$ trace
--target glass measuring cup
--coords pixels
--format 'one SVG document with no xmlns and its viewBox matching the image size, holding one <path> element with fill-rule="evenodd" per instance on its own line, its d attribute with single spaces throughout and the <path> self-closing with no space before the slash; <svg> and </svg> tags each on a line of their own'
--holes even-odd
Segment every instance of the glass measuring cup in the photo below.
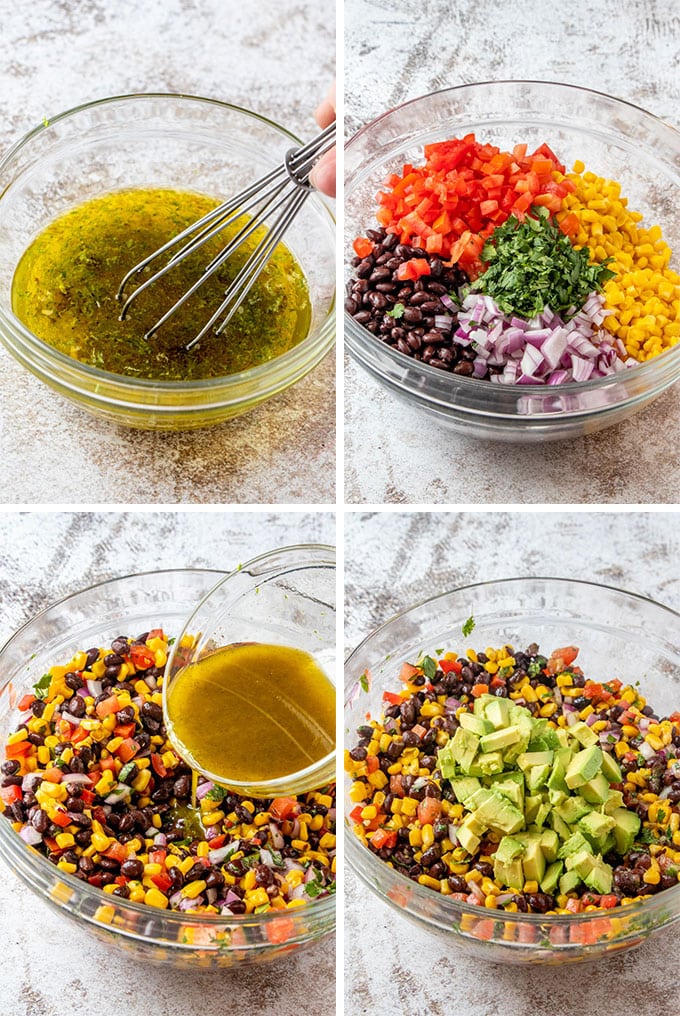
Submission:
<svg viewBox="0 0 680 1016">
<path fill-rule="evenodd" d="M 250 643 L 296 650 L 311 657 L 321 672 L 318 679 L 335 683 L 335 553 L 332 547 L 324 545 L 300 545 L 275 550 L 252 559 L 219 583 L 203 600 L 191 616 L 174 644 L 167 662 L 163 690 L 163 713 L 168 735 L 182 757 L 195 769 L 212 781 L 240 795 L 261 798 L 299 794 L 332 781 L 335 775 L 335 747 L 297 771 L 238 778 L 228 772 L 213 772 L 201 756 L 200 746 L 186 743 L 178 730 L 182 725 L 175 714 L 177 683 L 194 677 L 198 672 L 196 665 L 219 652 Z M 268 749 L 256 736 L 252 738 L 253 761 L 257 764 L 257 754 Z M 247 708 L 248 683 L 244 682 L 238 691 Z M 214 714 L 209 721 L 219 725 L 221 716 Z"/>
</svg>

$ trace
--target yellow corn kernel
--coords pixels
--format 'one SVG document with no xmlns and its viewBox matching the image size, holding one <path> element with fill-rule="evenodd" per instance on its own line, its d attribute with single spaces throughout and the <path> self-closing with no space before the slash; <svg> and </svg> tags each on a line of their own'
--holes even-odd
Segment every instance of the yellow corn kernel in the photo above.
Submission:
<svg viewBox="0 0 680 1016">
<path fill-rule="evenodd" d="M 439 880 L 425 874 L 421 874 L 423 875 L 418 876 L 418 880 L 419 884 L 435 889 L 435 890 L 439 890 L 440 886 Z"/>
<path fill-rule="evenodd" d="M 365 800 L 369 796 L 370 792 L 367 786 L 364 782 L 358 780 L 353 782 L 349 792 L 350 799 L 355 803 L 359 803 Z"/>
<path fill-rule="evenodd" d="M 422 826 L 422 845 L 424 850 L 426 850 L 434 844 L 434 833 L 433 826 L 429 823 Z"/>
<path fill-rule="evenodd" d="M 62 859 L 57 862 L 57 868 L 68 873 L 73 874 L 77 871 L 77 865 Z"/>
<path fill-rule="evenodd" d="M 184 898 L 195 899 L 206 889 L 206 882 L 203 880 L 197 880 L 191 882 L 182 889 L 182 895 Z"/>
<path fill-rule="evenodd" d="M 526 893 L 536 893 L 540 890 L 538 884 L 535 880 L 530 880 L 525 882 L 523 891 Z"/>
<path fill-rule="evenodd" d="M 414 828 L 409 831 L 409 842 L 410 846 L 415 847 L 422 847 L 422 830 L 418 828 Z"/>
<path fill-rule="evenodd" d="M 74 836 L 70 833 L 64 832 L 56 835 L 55 840 L 58 846 L 62 849 L 66 849 L 75 846 L 75 841 Z"/>
<path fill-rule="evenodd" d="M 416 814 L 418 806 L 418 802 L 416 799 L 408 797 L 404 797 L 401 801 L 402 806 L 401 813 L 408 816 L 412 816 Z"/>
<path fill-rule="evenodd" d="M 646 884 L 655 885 L 659 884 L 660 880 L 660 872 L 658 866 L 654 865 L 644 872 L 643 876 L 643 880 Z"/>
<path fill-rule="evenodd" d="M 167 897 L 155 887 L 147 890 L 144 897 L 145 904 L 165 909 L 168 907 L 169 902 Z"/>
<path fill-rule="evenodd" d="M 328 831 L 321 837 L 319 841 L 319 845 L 321 849 L 326 850 L 334 849 L 336 845 L 336 836 Z"/>
<path fill-rule="evenodd" d="M 101 853 L 107 850 L 113 842 L 113 838 L 105 835 L 102 833 L 93 833 L 92 836 L 91 843 L 95 850 Z"/>
<path fill-rule="evenodd" d="M 142 769 L 132 782 L 132 787 L 140 793 L 144 792 L 148 786 L 151 779 L 151 773 L 149 769 Z"/>
<path fill-rule="evenodd" d="M 248 898 L 249 902 L 253 904 L 254 907 L 262 906 L 269 903 L 269 897 L 266 891 L 263 887 L 259 887 L 251 892 Z"/>
<path fill-rule="evenodd" d="M 201 819 L 203 826 L 209 827 L 217 824 L 225 818 L 225 812 L 221 810 L 217 810 L 208 814 L 203 814 Z"/>
</svg>

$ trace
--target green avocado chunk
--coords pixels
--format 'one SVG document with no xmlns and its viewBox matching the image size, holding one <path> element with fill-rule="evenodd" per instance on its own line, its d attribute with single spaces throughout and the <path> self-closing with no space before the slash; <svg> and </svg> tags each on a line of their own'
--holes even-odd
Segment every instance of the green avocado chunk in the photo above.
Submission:
<svg viewBox="0 0 680 1016">
<path fill-rule="evenodd" d="M 585 748 L 575 754 L 567 768 L 565 778 L 568 787 L 573 790 L 592 780 L 595 775 L 601 771 L 603 750 L 598 746 L 594 745 Z"/>
<path fill-rule="evenodd" d="M 635 813 L 625 808 L 618 808 L 611 814 L 615 824 L 613 830 L 616 848 L 617 852 L 622 855 L 628 854 L 640 830 L 641 824 L 640 817 Z"/>
</svg>

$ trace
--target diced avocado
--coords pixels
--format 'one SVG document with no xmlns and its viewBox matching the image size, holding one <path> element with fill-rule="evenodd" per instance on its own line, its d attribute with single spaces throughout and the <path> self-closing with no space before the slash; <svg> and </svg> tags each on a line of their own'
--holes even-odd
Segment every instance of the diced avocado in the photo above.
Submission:
<svg viewBox="0 0 680 1016">
<path fill-rule="evenodd" d="M 615 828 L 615 818 L 595 811 L 593 811 L 579 819 L 578 828 L 592 845 L 595 851 L 600 852 L 604 849 L 604 846 L 608 833 Z"/>
<path fill-rule="evenodd" d="M 550 766 L 546 764 L 544 765 L 533 765 L 525 774 L 527 788 L 532 794 L 538 792 L 544 785 L 550 773 Z"/>
<path fill-rule="evenodd" d="M 585 723 L 580 721 L 569 728 L 570 735 L 575 738 L 584 747 L 588 747 L 599 744 L 599 736 Z"/>
<path fill-rule="evenodd" d="M 544 799 L 538 809 L 533 821 L 537 826 L 542 827 L 549 815 L 551 810 L 550 804 Z"/>
<path fill-rule="evenodd" d="M 560 877 L 564 869 L 562 861 L 555 861 L 548 866 L 540 883 L 541 892 L 553 894 L 557 888 Z"/>
<path fill-rule="evenodd" d="M 522 855 L 525 849 L 525 845 L 520 839 L 507 835 L 500 840 L 494 859 L 506 862 L 514 860 Z"/>
<path fill-rule="evenodd" d="M 479 747 L 480 739 L 472 732 L 461 727 L 456 730 L 455 735 L 449 743 L 452 756 L 464 772 L 468 770 L 474 759 Z"/>
<path fill-rule="evenodd" d="M 614 832 L 612 829 L 608 834 L 604 842 L 600 854 L 605 855 L 615 849 L 615 839 Z"/>
<path fill-rule="evenodd" d="M 483 752 L 488 752 L 502 750 L 519 741 L 520 739 L 520 732 L 518 727 L 513 725 L 502 729 L 496 730 L 482 737 L 480 741 L 480 747 Z"/>
<path fill-rule="evenodd" d="M 480 784 L 479 789 L 467 797 L 466 806 L 469 811 L 476 814 L 477 810 L 494 799 L 494 791 Z"/>
<path fill-rule="evenodd" d="M 569 750 L 572 742 L 570 737 L 569 728 L 560 728 L 555 729 L 555 734 L 562 747 Z"/>
<path fill-rule="evenodd" d="M 477 791 L 481 788 L 481 784 L 479 780 L 473 777 L 461 776 L 450 780 L 451 787 L 458 802 L 463 803 L 467 808 L 467 800 Z"/>
<path fill-rule="evenodd" d="M 474 714 L 485 719 L 486 713 L 486 709 L 494 697 L 489 694 L 485 694 L 475 699 L 473 710 Z"/>
<path fill-rule="evenodd" d="M 600 858 L 594 858 L 595 863 L 589 872 L 585 875 L 584 880 L 585 884 L 594 892 L 601 894 L 607 894 L 611 892 L 613 877 L 613 869 Z"/>
<path fill-rule="evenodd" d="M 474 815 L 468 815 L 464 821 L 457 829 L 457 836 L 459 844 L 470 854 L 475 853 L 481 842 L 481 838 L 487 830 L 476 821 Z"/>
<path fill-rule="evenodd" d="M 510 800 L 520 811 L 524 812 L 524 793 L 525 787 L 523 774 L 514 772 L 508 772 L 491 777 L 490 784 L 492 788 Z"/>
<path fill-rule="evenodd" d="M 494 729 L 498 729 L 504 727 L 508 724 L 509 714 L 509 700 L 506 698 L 500 698 L 492 697 L 490 702 L 485 706 L 484 713 L 486 719 L 493 725 Z"/>
<path fill-rule="evenodd" d="M 533 733 L 533 718 L 529 712 L 518 707 L 512 706 L 510 718 L 519 732 L 519 739 L 508 747 L 504 753 L 506 763 L 513 763 L 520 754 L 525 752 Z"/>
<path fill-rule="evenodd" d="M 548 790 L 556 791 L 567 794 L 569 791 L 564 778 L 566 770 L 560 762 L 555 762 L 549 775 L 547 782 Z"/>
<path fill-rule="evenodd" d="M 566 895 L 571 892 L 575 891 L 582 881 L 576 870 L 571 870 L 566 872 L 561 876 L 559 884 L 560 893 Z"/>
<path fill-rule="evenodd" d="M 610 793 L 608 781 L 602 772 L 596 774 L 593 778 L 579 788 L 579 791 L 582 797 L 591 804 L 598 805 L 606 803 Z"/>
<path fill-rule="evenodd" d="M 635 813 L 625 808 L 619 808 L 614 811 L 612 815 L 615 823 L 613 831 L 617 852 L 621 855 L 625 855 L 631 848 L 639 832 L 641 824 L 639 816 Z"/>
<path fill-rule="evenodd" d="M 610 784 L 617 784 L 622 782 L 623 776 L 617 761 L 608 751 L 603 751 L 602 766 L 602 772 Z"/>
<path fill-rule="evenodd" d="M 583 749 L 574 755 L 566 771 L 565 780 L 569 788 L 573 790 L 592 779 L 601 770 L 602 762 L 602 750 L 597 744 Z"/>
<path fill-rule="evenodd" d="M 530 824 L 534 821 L 539 809 L 543 802 L 541 795 L 527 795 L 525 798 L 525 811 L 526 823 Z"/>
<path fill-rule="evenodd" d="M 474 814 L 477 819 L 491 829 L 504 834 L 512 834 L 522 829 L 525 823 L 525 815 L 505 797 L 493 791 L 489 791 L 491 798 L 483 802 L 481 806 L 476 808 Z"/>
<path fill-rule="evenodd" d="M 444 778 L 449 779 L 455 775 L 457 770 L 457 763 L 451 752 L 451 741 L 446 746 L 440 749 L 437 754 L 437 764 Z"/>
<path fill-rule="evenodd" d="M 588 853 L 593 853 L 590 841 L 581 832 L 577 830 L 568 839 L 564 841 L 558 851 L 557 857 L 564 860 L 575 854 L 584 851 Z"/>
<path fill-rule="evenodd" d="M 575 796 L 566 798 L 561 804 L 555 807 L 555 812 L 569 825 L 576 823 L 581 817 L 592 810 L 592 806 L 587 803 L 579 794 Z"/>
<path fill-rule="evenodd" d="M 606 814 L 611 814 L 618 808 L 623 807 L 623 795 L 621 791 L 609 789 L 609 794 L 604 806 L 604 810 Z"/>
<path fill-rule="evenodd" d="M 549 819 L 553 829 L 561 840 L 565 841 L 571 836 L 571 831 L 569 827 L 554 809 L 550 814 Z"/>
<path fill-rule="evenodd" d="M 544 829 L 541 834 L 541 848 L 547 861 L 551 863 L 557 860 L 560 842 L 557 833 L 551 829 Z"/>
<path fill-rule="evenodd" d="M 548 800 L 551 806 L 551 807 L 555 808 L 560 804 L 567 798 L 568 794 L 559 790 L 548 789 Z"/>
<path fill-rule="evenodd" d="M 524 883 L 524 877 L 521 859 L 519 858 L 507 862 L 499 861 L 494 861 L 494 877 L 497 883 L 502 886 L 514 889 L 518 892 L 522 891 Z"/>
<path fill-rule="evenodd" d="M 545 873 L 546 865 L 546 861 L 540 845 L 540 839 L 534 838 L 528 841 L 522 859 L 523 870 L 526 881 L 535 881 L 540 883 Z"/>
<path fill-rule="evenodd" d="M 579 876 L 584 882 L 587 874 L 593 869 L 596 859 L 592 852 L 587 850 L 582 850 L 576 853 L 571 854 L 565 858 L 565 865 L 568 870 L 574 870 Z"/>
<path fill-rule="evenodd" d="M 503 754 L 499 751 L 480 753 L 475 760 L 474 768 L 478 767 L 482 774 L 486 776 L 502 773 L 504 768 Z"/>
<path fill-rule="evenodd" d="M 517 757 L 516 762 L 520 769 L 524 770 L 528 770 L 536 766 L 545 766 L 550 767 L 553 761 L 554 752 L 546 750 L 546 751 L 523 752 Z"/>
<path fill-rule="evenodd" d="M 468 712 L 461 712 L 458 718 L 461 727 L 470 731 L 480 737 L 493 731 L 494 727 L 488 720 Z"/>
</svg>

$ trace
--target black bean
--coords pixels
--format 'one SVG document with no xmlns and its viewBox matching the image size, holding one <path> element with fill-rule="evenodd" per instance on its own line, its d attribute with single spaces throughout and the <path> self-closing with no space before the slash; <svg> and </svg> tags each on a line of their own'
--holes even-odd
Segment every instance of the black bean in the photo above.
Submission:
<svg viewBox="0 0 680 1016">
<path fill-rule="evenodd" d="M 46 703 L 42 700 L 37 698 L 33 700 L 31 706 L 31 710 L 34 716 L 38 718 L 42 716 L 46 707 Z"/>
<path fill-rule="evenodd" d="M 83 698 L 77 695 L 73 695 L 65 704 L 66 711 L 77 718 L 83 717 L 86 712 L 86 707 Z"/>
<path fill-rule="evenodd" d="M 65 684 L 74 691 L 76 691 L 84 686 L 84 682 L 80 676 L 72 672 L 68 672 L 65 676 Z"/>
<path fill-rule="evenodd" d="M 415 307 L 407 307 L 404 312 L 403 316 L 403 320 L 411 324 L 418 324 L 422 319 L 422 314 L 419 308 Z"/>
<path fill-rule="evenodd" d="M 127 859 L 121 866 L 121 874 L 127 878 L 136 880 L 141 879 L 144 871 L 144 865 L 139 859 Z"/>
</svg>

